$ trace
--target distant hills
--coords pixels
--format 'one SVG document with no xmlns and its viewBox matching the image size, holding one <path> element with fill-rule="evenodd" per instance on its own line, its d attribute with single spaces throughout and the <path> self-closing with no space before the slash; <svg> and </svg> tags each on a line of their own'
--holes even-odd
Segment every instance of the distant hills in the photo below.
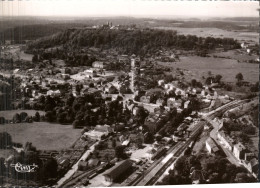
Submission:
<svg viewBox="0 0 260 188">
<path fill-rule="evenodd" d="M 163 26 L 164 27 L 199 28 L 203 28 L 208 27 L 221 29 L 228 30 L 244 30 L 258 32 L 258 18 L 251 17 L 231 18 L 213 18 L 202 20 L 195 18 L 178 19 L 176 18 L 172 19 L 154 18 L 145 18 L 123 17 L 95 17 L 81 18 L 57 17 L 53 18 L 49 17 L 35 17 L 37 18 L 29 17 L 2 17 L 0 20 L 0 40 L 13 40 L 17 42 L 20 42 L 24 40 L 32 40 L 57 33 L 73 27 L 80 27 L 97 25 L 101 25 L 111 21 L 113 25 L 124 25 L 135 24 L 139 28 L 151 28 Z"/>
</svg>

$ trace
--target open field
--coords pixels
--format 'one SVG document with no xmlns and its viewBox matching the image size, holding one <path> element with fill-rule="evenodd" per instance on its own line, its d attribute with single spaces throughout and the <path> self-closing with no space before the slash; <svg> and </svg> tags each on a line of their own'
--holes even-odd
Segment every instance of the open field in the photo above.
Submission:
<svg viewBox="0 0 260 188">
<path fill-rule="evenodd" d="M 21 112 L 25 112 L 29 115 L 27 116 L 34 116 L 37 111 L 35 110 L 9 110 L 7 111 L 0 111 L 0 117 L 4 117 L 5 119 L 9 120 L 13 119 L 14 114 L 18 113 L 20 114 Z M 43 111 L 38 111 L 40 115 L 45 115 L 45 112 Z"/>
<path fill-rule="evenodd" d="M 240 41 L 252 41 L 256 43 L 259 43 L 259 34 L 256 32 L 237 31 L 229 31 L 221 29 L 213 28 L 191 28 L 173 27 L 156 27 L 156 29 L 175 30 L 179 33 L 177 34 L 190 35 L 195 35 L 199 37 L 204 37 L 227 38 L 232 38 L 236 39 Z"/>
<path fill-rule="evenodd" d="M 254 83 L 258 81 L 259 79 L 259 69 L 258 64 L 243 63 L 239 63 L 235 60 L 231 59 L 217 58 L 210 57 L 188 56 L 183 57 L 182 55 L 179 62 L 169 63 L 159 63 L 159 64 L 175 68 L 185 69 L 186 70 L 191 71 L 188 76 L 187 80 L 195 78 L 196 79 L 200 81 L 202 76 L 207 77 L 210 70 L 213 75 L 219 74 L 222 75 L 224 81 L 231 82 L 236 82 L 235 76 L 240 72 L 243 74 L 245 82 L 246 81 L 248 81 Z M 186 73 L 185 76 L 186 78 Z"/>
<path fill-rule="evenodd" d="M 10 44 L 9 49 L 5 49 L 1 54 L 2 55 L 6 54 L 11 55 L 11 58 L 12 56 L 14 60 L 18 60 L 20 57 L 20 60 L 31 61 L 32 61 L 33 54 L 32 56 L 32 54 L 28 54 L 24 53 L 25 52 L 21 50 L 21 46 L 19 45 L 11 45 Z"/>
<path fill-rule="evenodd" d="M 259 57 L 256 55 L 250 55 L 246 53 L 245 54 L 245 49 L 240 49 L 238 50 L 231 50 L 224 52 L 217 52 L 209 54 L 209 55 L 221 57 L 229 58 L 240 61 L 241 62 L 245 62 L 251 60 L 255 60 Z"/>
<path fill-rule="evenodd" d="M 73 129 L 72 125 L 67 125 L 53 124 L 45 122 L 36 122 L 32 123 L 25 123 L 11 124 L 1 125 L 0 128 L 0 132 L 4 132 L 4 131 L 8 133 L 12 136 L 12 140 L 15 142 L 20 143 L 24 145 L 27 142 L 31 142 L 37 149 L 46 150 L 58 150 L 70 147 L 80 136 L 81 134 L 81 129 Z"/>
</svg>

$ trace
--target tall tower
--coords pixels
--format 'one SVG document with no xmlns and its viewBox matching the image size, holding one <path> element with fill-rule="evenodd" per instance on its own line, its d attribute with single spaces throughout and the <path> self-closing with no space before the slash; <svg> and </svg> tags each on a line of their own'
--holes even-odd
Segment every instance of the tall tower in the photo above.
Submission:
<svg viewBox="0 0 260 188">
<path fill-rule="evenodd" d="M 132 58 L 131 61 L 131 82 L 130 87 L 132 88 L 130 88 L 134 93 L 134 88 L 135 74 L 135 58 Z"/>
</svg>

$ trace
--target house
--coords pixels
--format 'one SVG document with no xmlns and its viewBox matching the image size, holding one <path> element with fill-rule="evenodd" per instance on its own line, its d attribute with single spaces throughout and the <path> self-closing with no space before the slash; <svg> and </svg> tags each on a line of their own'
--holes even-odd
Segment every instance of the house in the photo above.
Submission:
<svg viewBox="0 0 260 188">
<path fill-rule="evenodd" d="M 239 142 L 239 144 L 238 142 L 235 146 L 234 144 L 233 152 L 234 156 L 239 160 L 241 160 L 245 158 L 245 151 L 246 149 L 244 145 L 241 145 L 243 144 Z"/>
<path fill-rule="evenodd" d="M 172 90 L 176 87 L 172 84 L 170 83 L 164 85 L 165 90 Z"/>
<path fill-rule="evenodd" d="M 184 109 L 187 109 L 189 105 L 190 101 L 189 100 L 185 102 L 184 105 Z"/>
<path fill-rule="evenodd" d="M 202 90 L 201 92 L 201 96 L 204 97 L 205 95 L 205 90 Z"/>
<path fill-rule="evenodd" d="M 164 80 L 158 80 L 158 86 L 162 86 L 164 84 Z"/>
<path fill-rule="evenodd" d="M 96 61 L 92 63 L 92 67 L 95 68 L 103 69 L 107 68 L 107 66 L 104 62 L 98 61 Z"/>
<path fill-rule="evenodd" d="M 106 181 L 113 182 L 121 176 L 126 171 L 132 167 L 132 162 L 128 159 L 126 160 L 124 160 L 120 162 L 106 172 L 104 175 Z"/>
<path fill-rule="evenodd" d="M 140 98 L 140 102 L 145 103 L 150 103 L 150 96 L 141 96 Z"/>
<path fill-rule="evenodd" d="M 89 131 L 84 133 L 84 136 L 86 136 L 92 139 L 97 140 L 101 140 L 102 136 L 106 136 L 111 132 L 113 131 L 111 127 L 107 125 L 101 126 L 102 125 L 97 125 L 94 130 Z"/>
<path fill-rule="evenodd" d="M 222 145 L 226 148 L 231 151 L 233 150 L 234 142 L 234 140 L 227 135 L 226 135 L 224 131 L 223 130 L 219 132 L 218 132 L 217 136 L 219 139 Z"/>
<path fill-rule="evenodd" d="M 151 112 L 147 118 L 146 118 L 144 123 L 144 127 L 147 128 L 150 133 L 154 134 L 164 125 L 166 117 L 165 115 L 158 114 L 152 113 Z"/>
<path fill-rule="evenodd" d="M 108 134 L 114 131 L 113 130 L 109 125 L 96 125 L 95 129 L 93 130 L 100 132 L 102 132 Z"/>
<path fill-rule="evenodd" d="M 84 71 L 84 73 L 79 74 L 82 75 L 83 77 L 83 75 L 89 78 L 92 77 L 96 77 L 97 76 L 97 72 L 95 70 L 91 69 L 88 69 Z"/>
<path fill-rule="evenodd" d="M 60 96 L 61 94 L 60 90 L 52 91 L 54 90 L 49 90 L 48 92 L 47 90 L 47 95 L 54 96 Z"/>
<path fill-rule="evenodd" d="M 97 166 L 101 163 L 100 162 L 98 159 L 94 159 L 92 158 L 87 161 L 88 165 L 89 168 Z"/>
<path fill-rule="evenodd" d="M 220 151 L 214 140 L 210 137 L 206 140 L 206 148 L 210 154 L 215 154 L 219 152 Z"/>
<path fill-rule="evenodd" d="M 83 171 L 89 170 L 88 169 L 88 162 L 81 160 L 80 160 L 78 164 L 78 170 Z"/>
</svg>

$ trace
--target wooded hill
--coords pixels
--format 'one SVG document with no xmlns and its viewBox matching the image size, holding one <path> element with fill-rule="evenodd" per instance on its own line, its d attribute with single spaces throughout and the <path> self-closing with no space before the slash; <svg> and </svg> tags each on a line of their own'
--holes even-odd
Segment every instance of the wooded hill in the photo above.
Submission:
<svg viewBox="0 0 260 188">
<path fill-rule="evenodd" d="M 213 49 L 217 47 L 223 47 L 227 49 L 232 49 L 240 47 L 239 43 L 235 40 L 231 38 L 216 38 L 210 37 L 204 38 L 193 35 L 178 35 L 176 31 L 171 31 L 152 29 L 121 30 L 101 29 L 93 29 L 83 28 L 81 29 L 69 29 L 65 31 L 55 34 L 51 36 L 42 38 L 28 44 L 28 51 L 32 51 L 36 49 L 44 49 L 57 46 L 63 45 L 70 49 L 75 49 L 85 47 L 94 47 L 98 48 L 107 49 L 113 48 L 122 53 L 129 54 L 136 53 L 134 54 L 142 55 L 153 52 L 159 49 L 166 48 L 174 48 L 188 50 L 204 50 Z"/>
</svg>

